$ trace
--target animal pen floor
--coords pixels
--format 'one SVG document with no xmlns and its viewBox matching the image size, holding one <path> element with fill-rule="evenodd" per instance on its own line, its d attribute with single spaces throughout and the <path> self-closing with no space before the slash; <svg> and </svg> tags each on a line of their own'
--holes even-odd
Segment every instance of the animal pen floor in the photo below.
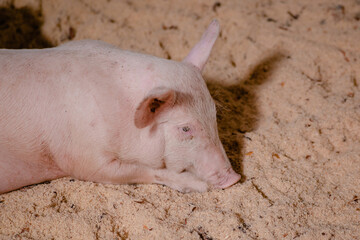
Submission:
<svg viewBox="0 0 360 240">
<path fill-rule="evenodd" d="M 235 170 L 243 175 L 241 181 L 227 190 L 214 190 L 204 193 L 183 194 L 161 185 L 105 185 L 65 178 L 20 189 L 0 196 L 0 239 L 252 239 L 360 239 L 360 4 L 359 0 L 338 1 L 326 0 L 283 1 L 279 0 L 177 1 L 155 0 L 146 1 L 84 0 L 63 1 L 59 0 L 0 0 L 2 6 L 14 5 L 12 9 L 3 10 L 0 15 L 1 47 L 45 47 L 83 38 L 100 39 L 120 47 L 175 60 L 181 60 L 196 42 L 212 19 L 217 18 L 221 25 L 221 32 L 204 73 L 210 90 L 218 105 L 219 133 Z M 38 25 L 41 21 L 44 38 L 40 38 Z M 15 10 L 25 6 L 32 8 L 34 13 L 25 10 Z"/>
</svg>

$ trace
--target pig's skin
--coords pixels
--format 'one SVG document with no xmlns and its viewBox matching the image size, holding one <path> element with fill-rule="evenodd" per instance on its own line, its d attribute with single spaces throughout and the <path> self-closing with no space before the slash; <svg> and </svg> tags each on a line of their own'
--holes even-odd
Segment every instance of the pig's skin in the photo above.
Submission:
<svg viewBox="0 0 360 240">
<path fill-rule="evenodd" d="M 155 183 L 164 184 L 183 192 L 207 190 L 209 185 L 221 188 L 227 187 L 238 181 L 240 176 L 233 171 L 224 151 L 217 133 L 215 105 L 202 78 L 201 73 L 218 33 L 218 23 L 214 20 L 201 40 L 183 62 L 177 62 L 123 50 L 99 41 L 86 40 L 71 42 L 55 48 L 39 50 L 0 50 L 0 193 L 6 192 L 28 185 L 66 176 L 71 176 L 78 179 L 106 183 Z"/>
</svg>

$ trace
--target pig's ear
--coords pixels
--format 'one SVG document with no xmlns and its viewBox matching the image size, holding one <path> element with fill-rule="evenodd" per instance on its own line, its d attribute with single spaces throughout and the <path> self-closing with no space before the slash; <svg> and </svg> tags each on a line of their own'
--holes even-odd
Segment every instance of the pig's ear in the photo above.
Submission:
<svg viewBox="0 0 360 240">
<path fill-rule="evenodd" d="M 159 87 L 150 91 L 150 92 L 142 101 L 137 108 L 135 114 L 134 118 L 135 126 L 138 128 L 143 128 L 153 123 L 160 114 L 170 109 L 174 105 L 176 98 L 176 93 L 174 90 L 163 87 Z"/>
<path fill-rule="evenodd" d="M 220 28 L 219 23 L 217 20 L 213 20 L 210 24 L 205 32 L 202 36 L 200 41 L 196 44 L 187 56 L 183 61 L 186 62 L 190 63 L 196 66 L 202 72 L 208 59 L 213 46 L 219 34 Z"/>
</svg>

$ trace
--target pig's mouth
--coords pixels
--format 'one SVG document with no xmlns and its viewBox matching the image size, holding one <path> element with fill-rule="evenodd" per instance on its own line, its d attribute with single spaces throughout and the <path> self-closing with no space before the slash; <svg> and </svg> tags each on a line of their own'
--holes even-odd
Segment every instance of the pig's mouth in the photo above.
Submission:
<svg viewBox="0 0 360 240">
<path fill-rule="evenodd" d="M 210 182 L 213 186 L 213 187 L 221 189 L 227 188 L 233 185 L 238 182 L 241 178 L 241 175 L 237 174 L 231 167 L 223 171 L 218 171 L 210 175 L 209 178 Z"/>
</svg>

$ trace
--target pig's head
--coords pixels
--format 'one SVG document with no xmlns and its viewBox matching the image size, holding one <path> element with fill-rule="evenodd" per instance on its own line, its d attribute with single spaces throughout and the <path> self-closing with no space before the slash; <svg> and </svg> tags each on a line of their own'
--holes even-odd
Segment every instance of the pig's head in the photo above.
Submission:
<svg viewBox="0 0 360 240">
<path fill-rule="evenodd" d="M 169 79 L 169 82 L 174 81 L 170 86 L 157 87 L 151 90 L 139 105 L 135 114 L 135 123 L 136 127 L 141 128 L 150 127 L 154 129 L 162 129 L 165 141 L 164 156 L 164 160 L 167 168 L 178 173 L 185 172 L 189 172 L 216 188 L 225 188 L 231 186 L 240 179 L 240 175 L 234 172 L 220 140 L 218 134 L 216 118 L 216 109 L 215 104 L 208 90 L 205 82 L 201 75 L 203 69 L 210 54 L 213 45 L 219 33 L 219 24 L 215 19 L 203 35 L 201 39 L 182 62 L 176 65 L 174 72 L 171 77 L 176 80 Z"/>
</svg>

